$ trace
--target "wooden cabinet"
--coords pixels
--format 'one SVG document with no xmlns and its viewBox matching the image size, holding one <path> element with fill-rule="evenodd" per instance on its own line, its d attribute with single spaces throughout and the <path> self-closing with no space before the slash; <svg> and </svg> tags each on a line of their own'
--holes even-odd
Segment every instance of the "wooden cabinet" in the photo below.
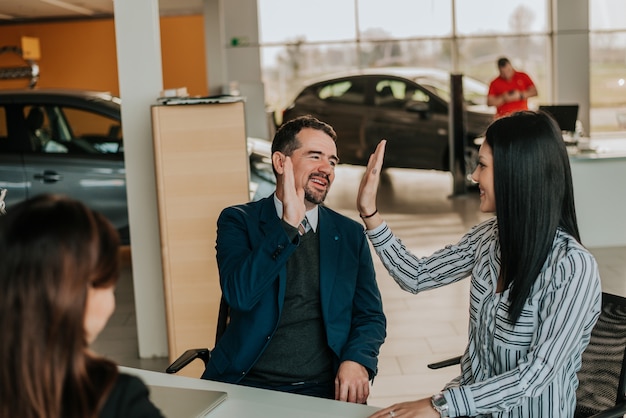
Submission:
<svg viewBox="0 0 626 418">
<path fill-rule="evenodd" d="M 203 347 L 213 348 L 221 294 L 216 259 L 216 222 L 222 208 L 249 200 L 249 167 L 243 101 L 228 103 L 169 105 L 152 106 L 152 118 L 157 192 L 162 255 L 168 341 L 170 361 L 174 360 L 187 349 Z M 201 362 L 197 361 L 183 369 L 180 374 L 199 377 L 203 369 Z"/>
</svg>

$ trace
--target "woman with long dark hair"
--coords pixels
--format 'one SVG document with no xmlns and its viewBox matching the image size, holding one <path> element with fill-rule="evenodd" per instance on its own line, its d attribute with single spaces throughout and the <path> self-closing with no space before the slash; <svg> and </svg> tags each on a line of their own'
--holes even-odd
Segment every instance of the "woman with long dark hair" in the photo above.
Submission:
<svg viewBox="0 0 626 418">
<path fill-rule="evenodd" d="M 119 373 L 114 363 L 91 352 L 88 346 L 103 329 L 114 309 L 114 288 L 119 276 L 119 238 L 114 228 L 102 215 L 92 211 L 80 202 L 59 196 L 42 195 L 20 203 L 0 217 L 0 327 L 2 334 L 0 345 L 0 417 L 40 418 L 162 417 L 161 412 L 149 401 L 147 388 L 138 378 Z"/>
<path fill-rule="evenodd" d="M 432 397 L 393 405 L 378 412 L 372 417 L 437 417 L 478 416 L 519 417 L 573 417 L 576 403 L 577 373 L 581 365 L 581 357 L 600 312 L 601 292 L 599 273 L 595 259 L 581 244 L 577 225 L 569 160 L 560 130 L 552 118 L 543 112 L 523 111 L 494 121 L 486 131 L 486 139 L 480 148 L 478 165 L 472 175 L 480 190 L 480 211 L 496 213 L 494 217 L 475 226 L 456 243 L 423 258 L 411 254 L 389 228 L 376 209 L 376 198 L 386 141 L 381 141 L 370 160 L 360 186 L 357 207 L 367 228 L 367 235 L 385 267 L 401 288 L 413 294 L 470 278 L 470 294 L 469 341 L 461 360 L 461 375 Z"/>
</svg>

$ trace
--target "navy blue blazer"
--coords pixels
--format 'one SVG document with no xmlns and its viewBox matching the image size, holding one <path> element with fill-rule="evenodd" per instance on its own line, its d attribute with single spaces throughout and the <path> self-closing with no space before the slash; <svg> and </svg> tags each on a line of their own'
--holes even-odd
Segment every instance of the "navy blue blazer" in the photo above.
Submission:
<svg viewBox="0 0 626 418">
<path fill-rule="evenodd" d="M 277 214 L 272 196 L 259 201 L 230 207 L 223 210 L 218 219 L 217 259 L 223 295 L 230 307 L 230 322 L 224 334 L 214 348 L 202 378 L 232 383 L 237 383 L 243 379 L 269 344 L 278 324 L 284 301 L 286 282 L 286 262 L 299 244 L 299 235 L 291 242 Z M 370 250 L 362 225 L 324 206 L 320 206 L 318 230 L 320 241 L 320 298 L 328 345 L 334 354 L 335 375 L 341 362 L 351 360 L 363 365 L 368 371 L 371 380 L 376 374 L 379 349 L 386 336 L 386 323 Z"/>
</svg>

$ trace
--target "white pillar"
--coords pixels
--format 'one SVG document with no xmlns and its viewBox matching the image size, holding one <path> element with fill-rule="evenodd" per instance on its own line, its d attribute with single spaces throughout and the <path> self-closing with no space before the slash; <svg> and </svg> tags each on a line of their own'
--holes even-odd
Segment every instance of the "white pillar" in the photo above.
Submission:
<svg viewBox="0 0 626 418">
<path fill-rule="evenodd" d="M 228 81 L 226 68 L 225 47 L 226 43 L 225 39 L 223 17 L 223 0 L 204 0 L 203 4 L 205 51 L 206 61 L 208 90 L 210 95 L 218 95 L 224 93 L 224 86 L 226 86 Z"/>
<path fill-rule="evenodd" d="M 114 13 L 120 93 L 122 100 L 122 115 L 129 217 L 131 241 L 132 267 L 139 349 L 139 358 L 166 357 L 168 353 L 161 257 L 153 151 L 150 107 L 163 90 L 158 0 L 114 0 Z"/>
<path fill-rule="evenodd" d="M 265 108 L 265 98 L 261 70 L 258 25 L 258 9 L 257 0 L 203 0 L 208 89 L 211 95 L 222 94 L 233 94 L 232 88 L 236 88 L 239 94 L 245 98 L 245 113 L 247 136 L 269 139 L 268 120 Z"/>
<path fill-rule="evenodd" d="M 582 122 L 586 133 L 589 134 L 590 124 L 590 54 L 589 31 L 589 0 L 551 0 L 554 8 L 553 21 L 553 28 L 554 32 L 552 54 L 552 101 L 556 104 L 578 103 L 579 107 L 578 119 Z"/>
<path fill-rule="evenodd" d="M 268 138 L 268 125 L 265 106 L 264 86 L 262 80 L 260 56 L 258 22 L 258 9 L 257 0 L 229 0 L 222 2 L 223 8 L 224 46 L 225 50 L 227 77 L 227 83 L 236 82 L 241 95 L 246 98 L 245 106 L 247 135 L 251 137 Z"/>
</svg>

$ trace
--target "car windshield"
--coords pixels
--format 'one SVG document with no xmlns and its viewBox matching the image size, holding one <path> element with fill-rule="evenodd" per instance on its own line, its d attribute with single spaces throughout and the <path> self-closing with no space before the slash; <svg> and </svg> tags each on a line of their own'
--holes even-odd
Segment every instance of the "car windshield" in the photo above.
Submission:
<svg viewBox="0 0 626 418">
<path fill-rule="evenodd" d="M 479 81 L 463 75 L 463 91 L 466 104 L 471 105 L 486 105 L 486 99 L 488 91 L 488 87 L 486 85 Z M 429 75 L 427 76 L 418 76 L 414 78 L 415 81 L 432 92 L 448 102 L 450 101 L 450 80 L 446 77 L 441 77 L 434 75 Z"/>
</svg>

